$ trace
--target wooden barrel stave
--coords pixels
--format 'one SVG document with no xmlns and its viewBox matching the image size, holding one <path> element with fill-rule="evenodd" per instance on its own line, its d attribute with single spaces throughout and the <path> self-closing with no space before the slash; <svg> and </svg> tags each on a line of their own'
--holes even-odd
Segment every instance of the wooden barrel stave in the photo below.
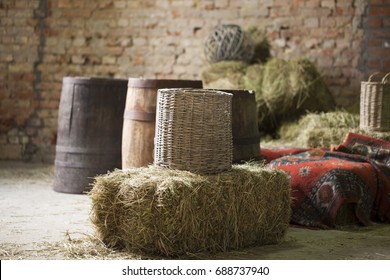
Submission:
<svg viewBox="0 0 390 280">
<path fill-rule="evenodd" d="M 142 167 L 153 163 L 154 140 L 155 132 L 155 124 L 157 92 L 159 88 L 202 88 L 202 82 L 199 80 L 173 80 L 151 79 L 145 79 L 129 78 L 125 110 L 124 115 L 122 139 L 122 168 Z"/>
<path fill-rule="evenodd" d="M 260 159 L 260 135 L 258 129 L 257 112 L 256 105 L 255 92 L 251 90 L 232 90 L 218 89 L 218 90 L 234 94 L 233 95 L 232 104 L 232 124 L 233 146 L 233 162 L 237 163 Z"/>
<path fill-rule="evenodd" d="M 55 191 L 67 193 L 82 193 L 89 190 L 92 179 L 95 175 L 105 173 L 116 168 L 121 168 L 122 118 L 125 104 L 127 81 L 116 79 L 90 78 L 79 78 L 64 77 L 59 110 L 54 180 L 53 187 Z"/>
</svg>

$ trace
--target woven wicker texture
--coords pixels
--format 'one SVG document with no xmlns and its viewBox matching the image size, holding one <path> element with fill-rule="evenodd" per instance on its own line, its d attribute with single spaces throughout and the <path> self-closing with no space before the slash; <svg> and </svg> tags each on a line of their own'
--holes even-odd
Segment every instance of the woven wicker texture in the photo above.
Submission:
<svg viewBox="0 0 390 280">
<path fill-rule="evenodd" d="M 231 169 L 233 149 L 232 138 L 232 94 L 213 90 L 191 89 L 159 89 L 157 99 L 157 112 L 156 123 L 154 165 L 166 167 L 173 169 L 185 170 L 202 174 L 210 174 L 217 173 Z"/>
<path fill-rule="evenodd" d="M 205 42 L 205 46 L 204 50 L 206 59 L 211 63 L 215 63 L 220 61 L 229 60 L 236 60 L 241 61 L 250 62 L 254 54 L 254 44 L 250 36 L 243 31 L 240 26 L 236 25 L 220 25 L 209 35 Z"/>
<path fill-rule="evenodd" d="M 372 81 L 373 77 L 381 73 L 374 73 L 369 77 L 368 81 L 361 83 L 360 110 L 360 129 L 368 131 L 390 131 L 390 85 L 389 81 L 390 77 L 390 73 L 386 74 L 381 81 Z"/>
</svg>

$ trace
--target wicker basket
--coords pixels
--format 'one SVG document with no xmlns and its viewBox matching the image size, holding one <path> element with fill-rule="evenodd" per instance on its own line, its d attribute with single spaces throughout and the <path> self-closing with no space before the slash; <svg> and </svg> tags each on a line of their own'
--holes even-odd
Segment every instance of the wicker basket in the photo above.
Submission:
<svg viewBox="0 0 390 280">
<path fill-rule="evenodd" d="M 232 94 L 224 92 L 212 90 L 192 89 L 159 89 L 157 99 L 157 110 L 155 140 L 154 165 L 176 169 L 185 170 L 202 174 L 210 174 L 222 172 L 231 169 L 233 149 L 232 138 L 232 113 L 231 106 Z"/>
<path fill-rule="evenodd" d="M 360 110 L 360 128 L 367 131 L 390 131 L 390 83 L 388 83 L 388 78 L 390 77 L 390 73 L 386 74 L 381 81 L 376 82 L 372 81 L 373 77 L 381 73 L 374 73 L 369 77 L 368 81 L 361 83 Z"/>
</svg>

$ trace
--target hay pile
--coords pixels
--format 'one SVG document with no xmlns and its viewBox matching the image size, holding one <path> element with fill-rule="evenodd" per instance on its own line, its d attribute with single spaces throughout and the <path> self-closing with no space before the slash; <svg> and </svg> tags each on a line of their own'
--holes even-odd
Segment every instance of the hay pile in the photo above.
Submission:
<svg viewBox="0 0 390 280">
<path fill-rule="evenodd" d="M 217 89 L 248 90 L 254 90 L 256 93 L 256 101 L 257 105 L 259 130 L 261 135 L 269 134 L 274 135 L 281 124 L 287 120 L 296 120 L 301 116 L 309 112 L 327 112 L 335 109 L 335 102 L 332 95 L 323 78 L 313 63 L 309 60 L 305 58 L 294 58 L 289 60 L 285 60 L 280 58 L 271 58 L 270 44 L 267 37 L 267 33 L 262 29 L 253 26 L 245 30 L 245 35 L 253 42 L 254 48 L 254 54 L 251 60 L 244 60 L 240 58 L 219 59 L 208 60 L 213 63 L 202 70 L 202 79 L 204 88 Z"/>
<path fill-rule="evenodd" d="M 301 109 L 302 112 L 310 111 L 311 112 L 327 112 L 335 109 L 335 101 L 323 78 L 314 64 L 306 58 L 294 58 L 289 61 L 290 68 L 290 74 L 289 78 L 293 95 L 296 96 L 296 106 Z"/>
<path fill-rule="evenodd" d="M 329 90 L 314 64 L 304 58 L 297 58 L 289 60 L 285 60 L 277 58 L 273 58 L 266 63 L 263 71 L 262 94 L 262 100 L 258 99 L 258 102 L 265 102 L 269 112 L 265 112 L 263 118 L 270 118 L 274 121 L 271 126 L 259 123 L 259 128 L 264 131 L 270 133 L 274 132 L 284 121 L 298 118 L 308 112 L 326 112 L 335 109 L 335 102 Z M 261 116 L 261 112 L 259 112 L 259 117 Z"/>
<path fill-rule="evenodd" d="M 265 62 L 271 57 L 270 50 L 271 46 L 266 34 L 265 30 L 252 26 L 247 29 L 246 32 L 251 39 L 252 39 L 254 46 L 254 54 L 251 61 L 252 64 L 260 63 L 264 63 Z"/>
<path fill-rule="evenodd" d="M 244 89 L 243 77 L 245 74 L 248 66 L 245 62 L 237 61 L 223 61 L 211 65 L 206 68 L 202 73 L 202 80 L 204 88 L 217 89 Z"/>
<path fill-rule="evenodd" d="M 92 202 L 91 219 L 96 229 L 98 236 L 109 248 L 124 248 L 132 252 L 140 252 L 168 256 L 175 256 L 206 252 L 221 252 L 251 246 L 278 243 L 285 235 L 290 219 L 290 190 L 288 178 L 282 171 L 265 169 L 258 165 L 235 165 L 231 171 L 209 176 L 201 176 L 187 171 L 171 170 L 152 166 L 124 171 L 119 170 L 97 177 L 90 195 Z"/>
<path fill-rule="evenodd" d="M 313 148 L 318 147 L 328 147 L 331 145 L 337 145 L 342 143 L 351 128 L 358 127 L 359 123 L 359 119 L 357 115 L 350 114 L 344 111 L 335 111 L 332 112 L 317 114 L 312 113 L 308 114 L 295 123 L 287 123 L 281 126 L 280 131 L 279 129 L 280 138 L 289 141 L 296 141 L 297 146 L 301 146 Z"/>
<path fill-rule="evenodd" d="M 311 148 L 326 147 L 343 143 L 349 132 L 353 132 L 366 135 L 383 140 L 390 141 L 390 132 L 386 133 L 374 132 L 367 132 L 359 129 L 359 115 L 340 110 L 336 111 L 316 114 L 314 113 L 310 113 L 302 117 L 296 122 L 289 122 L 282 125 L 279 130 L 279 139 L 275 140 L 262 141 L 262 145 L 270 147 L 291 146 Z"/>
<path fill-rule="evenodd" d="M 285 60 L 277 58 L 272 58 L 264 64 L 247 64 L 243 62 L 235 61 L 224 61 L 214 64 L 203 70 L 202 77 L 204 88 L 225 89 L 246 89 L 255 90 L 258 115 L 258 119 L 259 129 L 261 134 L 274 134 L 281 124 L 287 120 L 295 120 L 308 112 L 326 112 L 334 110 L 335 106 L 335 102 L 326 84 L 314 64 L 307 59 L 303 58 L 297 58 L 289 60 Z"/>
</svg>

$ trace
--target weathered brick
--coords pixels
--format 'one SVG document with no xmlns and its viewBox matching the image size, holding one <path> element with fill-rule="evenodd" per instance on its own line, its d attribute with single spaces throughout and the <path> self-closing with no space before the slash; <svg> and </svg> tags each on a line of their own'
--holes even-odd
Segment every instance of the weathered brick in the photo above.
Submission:
<svg viewBox="0 0 390 280">
<path fill-rule="evenodd" d="M 27 126 L 30 127 L 37 128 L 42 127 L 42 119 L 41 119 L 37 117 L 34 117 L 30 118 L 27 122 Z"/>
<path fill-rule="evenodd" d="M 319 18 L 306 18 L 304 21 L 304 23 L 305 27 L 310 28 L 314 28 L 319 27 Z"/>
<path fill-rule="evenodd" d="M 72 43 L 73 46 L 80 47 L 85 45 L 86 43 L 86 38 L 82 37 L 77 37 L 79 38 L 75 38 Z"/>
<path fill-rule="evenodd" d="M 215 7 L 218 8 L 227 8 L 229 3 L 229 0 L 215 0 Z"/>
<path fill-rule="evenodd" d="M 368 11 L 368 15 L 371 16 L 390 16 L 390 6 L 386 7 L 378 7 L 372 6 Z"/>
<path fill-rule="evenodd" d="M 72 2 L 69 0 L 58 0 L 57 3 L 58 8 L 68 8 L 72 7 Z"/>
<path fill-rule="evenodd" d="M 116 57 L 112 56 L 103 56 L 102 63 L 105 64 L 115 64 L 117 60 Z"/>
<path fill-rule="evenodd" d="M 137 37 L 139 38 L 134 38 L 133 41 L 133 45 L 136 46 L 145 46 L 147 42 L 147 39 L 144 37 Z"/>
<path fill-rule="evenodd" d="M 38 103 L 33 102 L 33 104 L 37 107 L 45 109 L 57 109 L 59 106 L 59 100 L 43 100 L 43 101 L 36 102 Z"/>
<path fill-rule="evenodd" d="M 63 16 L 73 18 L 88 18 L 91 16 L 92 12 L 92 11 L 85 9 L 68 9 L 63 11 Z"/>
<path fill-rule="evenodd" d="M 13 54 L 8 54 L 0 53 L 0 61 L 7 62 L 11 62 L 15 59 L 14 58 Z"/>
<path fill-rule="evenodd" d="M 334 0 L 321 0 L 321 7 L 323 7 L 334 8 L 336 5 L 336 1 Z"/>
<path fill-rule="evenodd" d="M 126 7 L 127 5 L 126 6 L 127 2 L 126 4 L 127 1 L 121 0 L 117 1 L 114 1 L 114 7 L 117 8 L 121 8 L 121 9 Z"/>
<path fill-rule="evenodd" d="M 326 39 L 328 40 L 324 40 L 322 46 L 322 47 L 326 49 L 333 48 L 335 47 L 335 43 L 336 44 L 334 39 Z"/>
<path fill-rule="evenodd" d="M 16 97 L 14 98 L 23 99 L 30 100 L 36 97 L 36 93 L 32 91 L 17 91 L 14 96 Z"/>
<path fill-rule="evenodd" d="M 5 147 L 4 143 L 5 144 L 7 144 L 7 136 L 4 134 L 0 134 L 0 150 L 2 146 Z"/>
<path fill-rule="evenodd" d="M 7 142 L 11 144 L 11 145 L 14 144 L 20 144 L 19 141 L 19 137 L 17 136 L 9 136 L 7 140 Z"/>
<path fill-rule="evenodd" d="M 390 32 L 388 30 L 384 29 L 376 29 L 371 32 L 371 35 L 375 38 L 380 38 L 389 39 L 390 37 Z"/>
<path fill-rule="evenodd" d="M 370 4 L 373 6 L 377 5 L 381 5 L 385 3 L 383 2 L 388 0 L 370 0 Z"/>
<path fill-rule="evenodd" d="M 32 103 L 30 100 L 14 99 L 3 99 L 1 102 L 1 106 L 3 106 L 6 108 L 20 108 L 18 109 L 24 108 L 28 108 L 31 104 Z"/>
<path fill-rule="evenodd" d="M 57 126 L 57 118 L 45 118 L 43 121 L 43 125 L 48 128 L 56 128 Z"/>
<path fill-rule="evenodd" d="M 1 157 L 2 159 L 17 160 L 21 159 L 22 145 L 20 144 L 2 144 L 1 146 L 0 144 Z"/>
<path fill-rule="evenodd" d="M 369 39 L 367 42 L 367 46 L 370 47 L 381 47 L 382 43 L 382 40 L 380 39 Z"/>
<path fill-rule="evenodd" d="M 385 70 L 390 72 L 390 59 L 387 58 L 383 60 L 383 68 L 386 69 L 388 70 Z"/>
<path fill-rule="evenodd" d="M 367 62 L 367 66 L 371 69 L 380 69 L 381 67 L 381 60 L 379 59 L 369 59 Z"/>
<path fill-rule="evenodd" d="M 31 72 L 32 72 L 33 68 L 33 65 L 25 63 L 21 63 L 19 64 L 12 64 L 8 65 L 8 71 L 11 73 Z"/>
<path fill-rule="evenodd" d="M 365 22 L 366 27 L 369 28 L 380 28 L 382 25 L 382 19 L 381 17 L 377 17 L 375 18 L 368 18 Z"/>
<path fill-rule="evenodd" d="M 124 18 L 120 18 L 122 19 L 119 19 L 118 24 L 119 27 L 125 27 L 129 26 L 129 20 Z"/>
<path fill-rule="evenodd" d="M 383 48 L 369 48 L 367 52 L 367 53 L 369 56 L 370 57 L 374 57 L 378 58 L 383 57 L 383 58 L 390 57 L 390 47 L 389 49 Z"/>
<path fill-rule="evenodd" d="M 385 17 L 382 19 L 383 23 L 383 27 L 387 28 L 390 27 L 390 18 Z"/>
<path fill-rule="evenodd" d="M 87 59 L 83 56 L 77 55 L 73 55 L 71 58 L 71 62 L 77 64 L 85 64 L 86 60 Z"/>
</svg>

